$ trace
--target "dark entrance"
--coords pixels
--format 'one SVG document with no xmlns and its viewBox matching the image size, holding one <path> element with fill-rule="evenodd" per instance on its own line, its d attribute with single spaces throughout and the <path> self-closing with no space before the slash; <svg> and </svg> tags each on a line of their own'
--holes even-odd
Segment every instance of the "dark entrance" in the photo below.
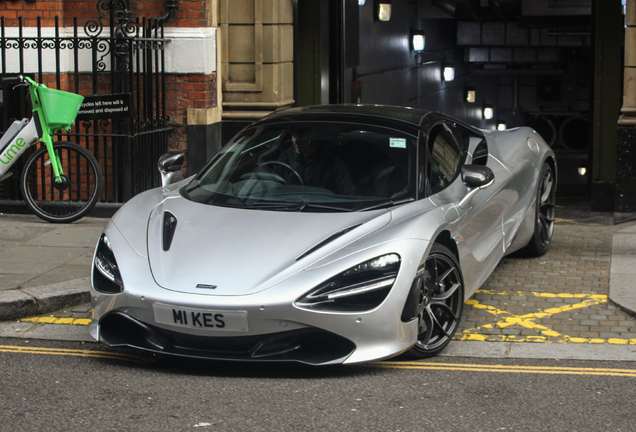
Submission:
<svg viewBox="0 0 636 432">
<path fill-rule="evenodd" d="M 357 0 L 294 0 L 295 14 L 295 53 L 294 57 L 295 79 L 295 98 L 298 106 L 343 103 L 349 100 L 349 88 L 345 88 L 345 69 L 357 66 L 359 61 L 359 16 Z"/>
</svg>

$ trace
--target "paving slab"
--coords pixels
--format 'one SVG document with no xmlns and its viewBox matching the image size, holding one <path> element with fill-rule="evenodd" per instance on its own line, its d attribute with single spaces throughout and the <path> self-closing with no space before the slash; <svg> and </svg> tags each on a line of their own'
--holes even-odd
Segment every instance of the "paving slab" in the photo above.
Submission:
<svg viewBox="0 0 636 432">
<path fill-rule="evenodd" d="M 636 233 L 625 233 L 622 231 L 613 236 L 612 251 L 613 254 L 623 254 L 632 255 L 636 254 Z"/>
<path fill-rule="evenodd" d="M 32 328 L 34 325 L 33 323 L 16 321 L 11 322 L 0 322 L 0 337 L 21 337 L 22 334 Z"/>
<path fill-rule="evenodd" d="M 23 288 L 28 288 L 40 286 L 47 284 L 56 283 L 89 277 L 91 272 L 90 264 L 86 265 L 78 265 L 64 264 L 42 275 L 39 275 L 19 285 Z"/>
<path fill-rule="evenodd" d="M 493 342 L 453 341 L 440 356 L 445 357 L 496 358 L 506 359 L 519 358 L 573 360 L 628 361 L 636 361 L 636 345 L 585 344 L 541 343 Z"/>
<path fill-rule="evenodd" d="M 38 324 L 32 326 L 25 331 L 13 336 L 22 338 L 31 339 L 63 340 L 66 341 L 97 342 L 89 335 L 87 326 L 73 325 Z"/>
<path fill-rule="evenodd" d="M 471 341 L 452 341 L 440 355 L 440 357 L 465 357 L 488 358 L 506 358 L 508 352 L 510 348 L 510 343 L 491 343 Z"/>
<path fill-rule="evenodd" d="M 63 247 L 27 246 L 22 244 L 0 252 L 0 274 L 31 274 L 35 273 L 42 274 L 47 272 L 61 265 L 65 264 L 86 253 L 86 248 L 78 247 Z"/>
<path fill-rule="evenodd" d="M 612 274 L 616 273 L 636 275 L 636 256 L 629 254 L 612 254 L 611 272 Z"/>
<path fill-rule="evenodd" d="M 0 281 L 0 291 L 13 290 L 19 287 L 40 276 L 41 275 L 36 273 L 16 274 L 9 274 L 5 273 L 1 274 Z"/>
<path fill-rule="evenodd" d="M 15 217 L 3 215 L 2 223 L 0 226 L 0 240 L 5 241 L 11 241 L 24 242 L 37 237 L 38 236 L 47 233 L 56 229 L 55 226 L 39 220 L 36 216 L 29 216 Z"/>
<path fill-rule="evenodd" d="M 582 360 L 617 361 L 636 361 L 636 345 L 583 344 L 555 344 L 511 343 L 507 358 L 559 359 Z"/>
<path fill-rule="evenodd" d="M 99 224 L 91 223 L 93 224 L 79 226 L 79 225 L 61 227 L 38 236 L 27 241 L 24 245 L 31 245 L 55 247 L 82 247 L 94 249 L 96 245 L 105 224 Z"/>
</svg>

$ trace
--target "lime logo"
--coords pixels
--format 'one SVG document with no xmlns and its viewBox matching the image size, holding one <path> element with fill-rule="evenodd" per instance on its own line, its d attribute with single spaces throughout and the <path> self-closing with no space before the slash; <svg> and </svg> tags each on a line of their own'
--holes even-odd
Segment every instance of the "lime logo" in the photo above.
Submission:
<svg viewBox="0 0 636 432">
<path fill-rule="evenodd" d="M 0 162 L 6 165 L 10 163 L 16 156 L 19 156 L 21 148 L 22 148 L 26 145 L 23 138 L 18 138 L 15 143 L 8 147 L 3 153 L 0 157 Z"/>
</svg>

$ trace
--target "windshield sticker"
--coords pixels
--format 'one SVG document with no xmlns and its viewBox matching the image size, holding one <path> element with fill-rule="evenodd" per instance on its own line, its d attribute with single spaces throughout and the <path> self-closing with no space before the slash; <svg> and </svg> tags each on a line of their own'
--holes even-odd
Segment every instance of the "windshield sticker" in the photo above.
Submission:
<svg viewBox="0 0 636 432">
<path fill-rule="evenodd" d="M 390 138 L 390 147 L 393 148 L 406 148 L 406 139 L 404 138 Z"/>
</svg>

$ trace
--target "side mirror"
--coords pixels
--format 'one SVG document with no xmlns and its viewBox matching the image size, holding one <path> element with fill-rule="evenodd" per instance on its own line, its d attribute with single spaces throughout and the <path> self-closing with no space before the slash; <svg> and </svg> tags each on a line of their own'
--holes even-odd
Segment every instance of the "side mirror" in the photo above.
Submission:
<svg viewBox="0 0 636 432">
<path fill-rule="evenodd" d="M 488 186 L 493 181 L 495 177 L 493 171 L 489 168 L 485 166 L 481 165 L 463 165 L 461 174 L 463 183 L 468 187 L 472 189 L 473 188 L 483 188 Z"/>
<path fill-rule="evenodd" d="M 161 174 L 162 186 L 164 187 L 168 186 L 171 182 L 174 172 L 181 170 L 182 168 L 185 156 L 184 152 L 176 151 L 170 151 L 159 158 L 158 164 L 158 168 Z"/>
<path fill-rule="evenodd" d="M 470 189 L 458 205 L 461 208 L 465 208 L 474 196 L 481 190 L 491 186 L 494 182 L 495 176 L 492 170 L 486 166 L 478 165 L 463 165 L 461 173 L 463 183 Z"/>
</svg>

